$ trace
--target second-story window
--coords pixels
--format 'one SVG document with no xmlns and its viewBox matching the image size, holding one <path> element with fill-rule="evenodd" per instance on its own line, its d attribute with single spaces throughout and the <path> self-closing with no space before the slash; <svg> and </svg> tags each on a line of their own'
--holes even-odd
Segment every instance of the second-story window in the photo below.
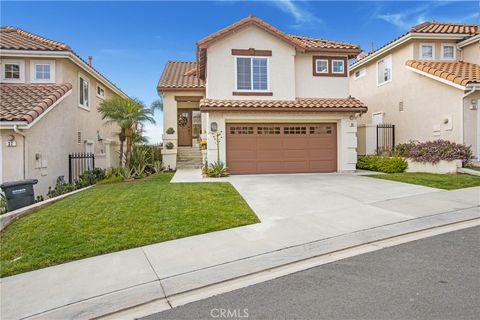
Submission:
<svg viewBox="0 0 480 320">
<path fill-rule="evenodd" d="M 332 60 L 332 69 L 333 73 L 337 73 L 342 74 L 345 72 L 344 68 L 344 61 L 342 60 Z"/>
<path fill-rule="evenodd" d="M 434 45 L 432 44 L 421 44 L 420 47 L 420 59 L 429 60 L 435 59 L 434 58 L 434 50 L 435 52 Z"/>
<path fill-rule="evenodd" d="M 451 44 L 442 44 L 442 59 L 447 60 L 454 60 L 455 58 L 455 45 Z"/>
<path fill-rule="evenodd" d="M 264 91 L 268 90 L 268 58 L 246 57 L 236 57 L 236 89 L 246 91 Z"/>
<path fill-rule="evenodd" d="M 315 61 L 316 73 L 325 73 L 325 74 L 329 72 L 328 67 L 328 59 L 316 59 Z"/>
<path fill-rule="evenodd" d="M 1 80 L 4 82 L 24 82 L 24 61 L 18 60 L 13 60 L 3 59 L 1 62 L 1 70 L 2 68 L 1 75 Z"/>
<path fill-rule="evenodd" d="M 384 83 L 386 83 L 392 80 L 392 56 L 388 56 L 384 58 L 377 62 L 377 74 L 378 72 L 377 79 L 377 84 L 380 85 Z"/>
<path fill-rule="evenodd" d="M 30 60 L 30 78 L 31 82 L 36 83 L 55 83 L 55 60 Z"/>
<path fill-rule="evenodd" d="M 89 109 L 90 105 L 89 104 L 89 83 L 86 77 L 85 77 L 81 75 L 79 77 L 79 106 L 83 108 Z"/>
</svg>

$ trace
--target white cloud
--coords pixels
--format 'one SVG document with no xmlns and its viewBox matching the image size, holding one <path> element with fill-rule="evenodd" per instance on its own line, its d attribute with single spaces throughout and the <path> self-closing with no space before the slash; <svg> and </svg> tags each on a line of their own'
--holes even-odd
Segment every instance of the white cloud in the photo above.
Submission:
<svg viewBox="0 0 480 320">
<path fill-rule="evenodd" d="M 449 22 L 476 22 L 480 16 L 480 12 L 476 11 L 470 15 L 448 16 L 438 16 L 433 12 L 436 8 L 453 4 L 454 6 L 454 2 L 444 1 L 435 2 L 411 7 L 403 11 L 397 12 L 377 12 L 374 14 L 374 18 L 383 20 L 395 26 L 403 31 L 407 30 L 414 26 L 422 23 L 426 21 L 431 21 L 433 20 Z M 449 12 L 455 12 L 453 9 Z"/>
<path fill-rule="evenodd" d="M 282 0 L 273 2 L 279 9 L 285 13 L 291 15 L 294 19 L 296 23 L 292 27 L 298 28 L 302 28 L 306 27 L 317 26 L 322 23 L 321 19 L 310 12 L 300 5 L 301 2 L 296 2 L 296 3 L 291 0 Z"/>
<path fill-rule="evenodd" d="M 162 140 L 163 127 L 152 125 L 149 124 L 144 126 L 145 134 L 149 139 L 149 143 L 153 144 L 160 143 Z"/>
</svg>

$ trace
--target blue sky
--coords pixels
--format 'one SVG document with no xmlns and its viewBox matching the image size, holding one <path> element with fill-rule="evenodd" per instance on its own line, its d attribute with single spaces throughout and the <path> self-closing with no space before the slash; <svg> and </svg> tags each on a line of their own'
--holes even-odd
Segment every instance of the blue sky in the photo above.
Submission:
<svg viewBox="0 0 480 320">
<path fill-rule="evenodd" d="M 95 1 L 79 2 L 64 1 L 48 2 L 25 2 L 1 1 L 1 24 L 15 26 L 49 38 L 67 43 L 82 57 L 93 56 L 93 63 L 96 68 L 131 96 L 140 98 L 148 105 L 157 98 L 156 85 L 166 61 L 171 60 L 195 60 L 195 41 L 250 14 L 254 14 L 284 31 L 290 33 L 357 43 L 365 50 L 379 46 L 406 31 L 409 27 L 427 20 L 479 23 L 480 17 L 479 1 L 462 2 L 458 1 L 425 2 L 413 1 L 362 2 L 288 1 L 247 2 L 243 1 L 223 1 L 167 2 L 161 1 L 135 2 L 117 1 L 99 2 Z M 156 114 L 157 125 L 146 127 L 152 142 L 160 140 L 162 114 Z"/>
</svg>

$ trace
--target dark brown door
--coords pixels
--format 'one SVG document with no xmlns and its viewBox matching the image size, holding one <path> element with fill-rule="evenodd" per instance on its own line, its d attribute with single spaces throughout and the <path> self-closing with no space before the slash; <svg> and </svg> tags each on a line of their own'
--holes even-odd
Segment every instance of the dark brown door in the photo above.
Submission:
<svg viewBox="0 0 480 320">
<path fill-rule="evenodd" d="M 177 127 L 178 133 L 178 146 L 192 146 L 192 118 L 191 120 L 192 111 L 188 109 L 178 109 Z"/>
<path fill-rule="evenodd" d="M 240 123 L 238 124 L 227 124 L 227 139 L 226 143 L 227 153 L 227 167 L 232 174 L 262 173 L 331 172 L 337 171 L 337 142 L 336 123 L 296 124 L 256 124 Z"/>
</svg>

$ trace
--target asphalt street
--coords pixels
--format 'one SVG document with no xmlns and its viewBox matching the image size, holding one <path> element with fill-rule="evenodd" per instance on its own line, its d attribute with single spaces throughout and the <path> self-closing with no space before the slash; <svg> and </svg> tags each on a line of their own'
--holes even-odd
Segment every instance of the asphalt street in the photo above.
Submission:
<svg viewBox="0 0 480 320">
<path fill-rule="evenodd" d="M 365 254 L 328 264 L 192 303 L 170 310 L 148 316 L 143 320 L 171 319 L 403 319 L 480 319 L 480 227 L 475 227 L 445 234 Z"/>
</svg>

